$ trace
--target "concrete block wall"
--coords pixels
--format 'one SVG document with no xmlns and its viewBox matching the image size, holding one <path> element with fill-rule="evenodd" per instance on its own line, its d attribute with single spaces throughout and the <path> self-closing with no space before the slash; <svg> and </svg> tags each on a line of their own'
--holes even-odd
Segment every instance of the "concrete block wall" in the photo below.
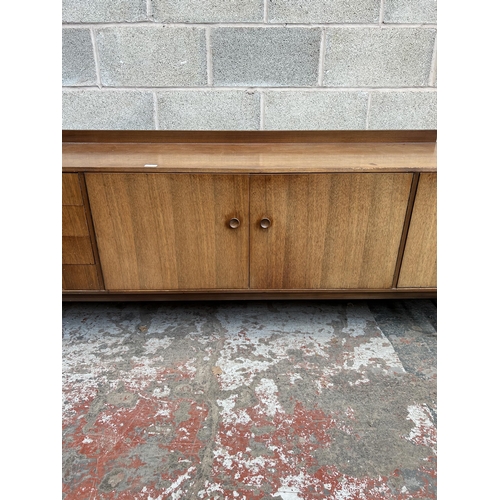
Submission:
<svg viewBox="0 0 500 500">
<path fill-rule="evenodd" d="M 63 129 L 190 130 L 243 130 L 436 129 L 436 0 L 62 0 L 63 23 L 62 38 Z"/>
</svg>

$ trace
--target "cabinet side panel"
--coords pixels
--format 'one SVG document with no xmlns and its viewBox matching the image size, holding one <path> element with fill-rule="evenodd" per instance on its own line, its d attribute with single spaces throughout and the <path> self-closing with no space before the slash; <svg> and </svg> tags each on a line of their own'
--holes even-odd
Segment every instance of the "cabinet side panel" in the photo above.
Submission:
<svg viewBox="0 0 500 500">
<path fill-rule="evenodd" d="M 86 174 L 86 181 L 106 289 L 111 290 L 149 290 L 246 288 L 248 284 L 248 176 L 219 175 L 163 174 Z M 242 222 L 238 229 L 231 229 L 227 222 L 235 216 Z"/>
<path fill-rule="evenodd" d="M 251 288 L 286 289 L 391 288 L 406 211 L 412 178 L 411 174 L 370 174 L 355 174 L 266 175 L 251 176 Z M 262 217 L 271 219 L 271 226 L 267 229 L 262 229 L 259 224 Z"/>
<path fill-rule="evenodd" d="M 403 256 L 401 270 L 398 282 L 398 287 L 424 287 L 431 288 L 437 286 L 437 173 L 420 174 L 418 187 L 407 240 Z"/>
</svg>

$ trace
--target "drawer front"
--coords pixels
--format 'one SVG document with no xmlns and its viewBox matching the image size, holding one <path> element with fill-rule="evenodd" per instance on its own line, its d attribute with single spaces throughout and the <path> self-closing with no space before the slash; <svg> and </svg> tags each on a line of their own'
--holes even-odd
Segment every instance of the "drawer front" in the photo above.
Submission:
<svg viewBox="0 0 500 500">
<path fill-rule="evenodd" d="M 90 236 L 87 224 L 85 211 L 83 206 L 62 206 L 62 264 L 95 264 Z"/>
<path fill-rule="evenodd" d="M 95 259 L 89 229 L 88 221 L 83 199 L 80 182 L 77 174 L 63 174 L 62 190 L 62 265 L 91 265 L 95 264 Z"/>
<path fill-rule="evenodd" d="M 62 174 L 62 205 L 83 205 L 83 200 L 79 181 L 78 174 L 71 174 Z"/>
<path fill-rule="evenodd" d="M 100 288 L 96 265 L 62 265 L 62 286 L 63 290 L 97 290 Z"/>
<path fill-rule="evenodd" d="M 84 206 L 62 206 L 62 236 L 89 237 L 89 233 Z"/>
<path fill-rule="evenodd" d="M 66 236 L 62 236 L 62 264 L 94 264 L 95 262 L 90 237 Z"/>
</svg>

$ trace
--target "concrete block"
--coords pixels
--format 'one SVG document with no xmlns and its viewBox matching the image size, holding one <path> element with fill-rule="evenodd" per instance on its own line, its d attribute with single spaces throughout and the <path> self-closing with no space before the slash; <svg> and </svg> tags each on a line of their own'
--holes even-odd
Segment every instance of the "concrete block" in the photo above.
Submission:
<svg viewBox="0 0 500 500">
<path fill-rule="evenodd" d="M 96 85 L 97 81 L 96 70 L 93 48 L 89 29 L 62 29 L 62 86 L 85 86 Z"/>
<path fill-rule="evenodd" d="M 320 43 L 321 32 L 319 28 L 217 28 L 212 31 L 212 51 L 214 84 L 223 86 L 237 85 L 260 86 L 312 86 L 317 84 Z"/>
<path fill-rule="evenodd" d="M 116 91 L 82 90 L 71 91 L 65 90 L 62 96 L 62 128 L 81 130 L 89 129 L 110 130 L 142 130 L 155 129 L 153 95 L 150 91 Z"/>
<path fill-rule="evenodd" d="M 178 22 L 207 23 L 230 22 L 263 22 L 264 18 L 264 13 L 263 0 L 231 0 L 222 2 L 219 0 L 152 0 L 152 11 L 154 20 L 161 22 Z"/>
<path fill-rule="evenodd" d="M 62 18 L 64 23 L 85 23 L 116 22 L 134 22 L 147 20 L 146 0 L 62 0 Z"/>
<path fill-rule="evenodd" d="M 264 128 L 268 130 L 362 130 L 366 129 L 366 121 L 368 98 L 368 92 L 347 91 L 266 91 L 264 105 Z"/>
<path fill-rule="evenodd" d="M 327 30 L 324 81 L 324 86 L 370 87 L 410 87 L 427 86 L 430 72 L 436 30 L 421 28 L 333 28 Z"/>
<path fill-rule="evenodd" d="M 430 83 L 431 81 L 431 86 L 436 87 L 437 87 L 437 59 L 436 62 L 433 67 L 431 73 L 431 78 Z M 435 57 L 437 57 L 436 55 Z"/>
<path fill-rule="evenodd" d="M 206 54 L 206 41 L 205 30 L 200 28 L 189 28 L 165 27 L 159 25 L 148 27 L 115 27 L 103 28 L 96 30 L 96 40 L 98 45 L 101 81 L 104 86 L 193 86 L 207 84 Z"/>
<path fill-rule="evenodd" d="M 260 95 L 256 92 L 249 92 L 242 90 L 199 90 L 194 91 L 163 91 L 157 93 L 159 129 L 176 130 L 254 130 L 259 129 L 260 119 Z"/>
<path fill-rule="evenodd" d="M 437 21 L 437 0 L 385 0 L 383 20 L 384 23 L 424 23 L 435 24 Z"/>
<path fill-rule="evenodd" d="M 354 2 L 351 0 L 302 0 L 298 2 L 295 0 L 272 0 L 269 4 L 269 22 L 282 23 L 378 23 L 380 11 L 380 0 L 359 0 Z"/>
<path fill-rule="evenodd" d="M 380 130 L 387 129 L 397 130 L 402 129 L 437 129 L 437 92 L 433 91 L 411 91 L 397 92 L 386 91 L 382 92 L 373 92 L 371 102 L 368 125 L 368 129 Z"/>
</svg>

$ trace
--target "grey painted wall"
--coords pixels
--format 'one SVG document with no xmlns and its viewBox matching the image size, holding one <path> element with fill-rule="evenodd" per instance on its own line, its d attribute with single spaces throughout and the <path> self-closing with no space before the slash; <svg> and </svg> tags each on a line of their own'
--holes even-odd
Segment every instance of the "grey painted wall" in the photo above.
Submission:
<svg viewBox="0 0 500 500">
<path fill-rule="evenodd" d="M 63 129 L 178 129 L 247 130 L 328 129 L 436 129 L 436 0 L 63 0 L 62 58 L 63 108 Z"/>
</svg>

